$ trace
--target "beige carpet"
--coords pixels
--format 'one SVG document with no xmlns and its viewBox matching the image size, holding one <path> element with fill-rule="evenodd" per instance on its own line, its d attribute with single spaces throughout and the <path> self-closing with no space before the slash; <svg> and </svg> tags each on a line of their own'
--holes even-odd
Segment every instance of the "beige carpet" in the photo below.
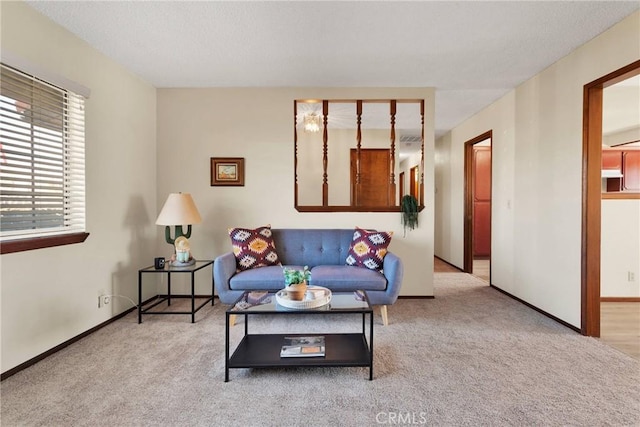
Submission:
<svg viewBox="0 0 640 427">
<path fill-rule="evenodd" d="M 462 273 L 436 274 L 436 298 L 432 300 L 400 300 L 388 310 L 391 324 L 384 328 L 376 316 L 374 381 L 368 381 L 368 371 L 363 368 L 342 368 L 231 370 L 231 382 L 224 384 L 224 306 L 207 307 L 198 314 L 196 324 L 189 323 L 188 316 L 149 316 L 139 326 L 133 313 L 30 368 L 1 382 L 1 425 L 94 426 L 360 426 L 414 424 L 437 426 L 489 425 L 494 426 L 632 426 L 640 424 L 640 362 L 597 341 L 575 333 L 487 286 L 485 282 Z M 359 318 L 324 316 L 262 316 L 250 322 L 254 331 L 325 332 L 359 330 Z M 234 341 L 244 332 L 242 322 L 232 329 Z"/>
</svg>

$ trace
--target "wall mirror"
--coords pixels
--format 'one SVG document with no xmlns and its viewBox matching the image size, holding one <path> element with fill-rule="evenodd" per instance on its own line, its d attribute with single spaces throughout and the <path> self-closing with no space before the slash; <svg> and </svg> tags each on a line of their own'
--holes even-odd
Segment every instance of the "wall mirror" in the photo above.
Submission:
<svg viewBox="0 0 640 427">
<path fill-rule="evenodd" d="M 295 100 L 294 105 L 294 132 L 295 208 L 301 212 L 398 212 L 402 196 L 409 194 L 416 196 L 421 210 L 424 205 L 424 100 Z"/>
</svg>

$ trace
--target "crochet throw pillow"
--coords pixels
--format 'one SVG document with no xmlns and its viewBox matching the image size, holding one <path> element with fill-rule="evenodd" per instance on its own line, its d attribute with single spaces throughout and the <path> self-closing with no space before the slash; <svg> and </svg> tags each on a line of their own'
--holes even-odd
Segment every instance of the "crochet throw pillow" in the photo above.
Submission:
<svg viewBox="0 0 640 427">
<path fill-rule="evenodd" d="M 346 264 L 352 266 L 364 267 L 373 270 L 381 271 L 383 267 L 383 260 L 392 237 L 393 232 L 382 232 L 374 230 L 367 230 L 356 227 L 354 233 L 352 242 L 350 246 L 346 260 Z"/>
<path fill-rule="evenodd" d="M 228 230 L 236 260 L 237 270 L 242 271 L 254 268 L 275 265 L 281 265 L 276 250 L 272 235 L 271 226 L 267 225 L 256 229 L 238 228 L 232 228 Z"/>
</svg>

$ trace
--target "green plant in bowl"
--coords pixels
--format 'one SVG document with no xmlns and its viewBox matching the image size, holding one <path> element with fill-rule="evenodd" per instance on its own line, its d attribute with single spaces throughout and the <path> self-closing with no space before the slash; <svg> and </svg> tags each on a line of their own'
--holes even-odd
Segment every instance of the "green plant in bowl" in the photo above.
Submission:
<svg viewBox="0 0 640 427">
<path fill-rule="evenodd" d="M 303 270 L 294 269 L 285 267 L 283 267 L 283 271 L 285 282 L 287 286 L 295 284 L 304 283 L 308 283 L 311 277 L 311 272 L 308 266 L 304 266 Z"/>
</svg>

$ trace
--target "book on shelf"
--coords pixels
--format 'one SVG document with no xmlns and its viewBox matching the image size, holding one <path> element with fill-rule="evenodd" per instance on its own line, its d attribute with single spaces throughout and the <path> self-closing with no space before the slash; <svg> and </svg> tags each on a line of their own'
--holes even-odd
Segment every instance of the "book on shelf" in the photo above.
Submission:
<svg viewBox="0 0 640 427">
<path fill-rule="evenodd" d="M 284 340 L 280 355 L 282 357 L 321 357 L 325 356 L 325 340 L 324 336 L 299 336 L 297 337 L 284 337 Z"/>
</svg>

